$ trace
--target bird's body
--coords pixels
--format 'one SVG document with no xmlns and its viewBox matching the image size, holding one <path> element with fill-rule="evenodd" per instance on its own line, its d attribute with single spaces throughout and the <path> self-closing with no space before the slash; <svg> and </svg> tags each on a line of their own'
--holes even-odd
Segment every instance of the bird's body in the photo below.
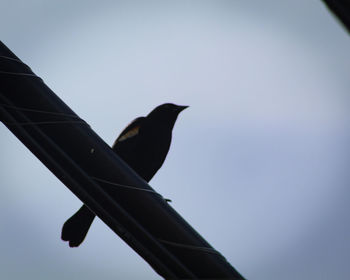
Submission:
<svg viewBox="0 0 350 280">
<path fill-rule="evenodd" d="M 112 148 L 118 155 L 134 169 L 138 175 L 148 182 L 151 180 L 154 175 L 164 162 L 170 146 L 171 138 L 171 129 L 164 128 L 147 120 L 147 118 L 138 118 L 130 124 L 115 142 Z"/>
<path fill-rule="evenodd" d="M 170 147 L 172 135 L 172 130 L 178 115 L 186 106 L 182 106 L 166 103 L 155 108 L 150 114 L 145 117 L 140 117 L 136 119 L 124 129 L 115 142 L 112 148 L 136 173 L 146 181 L 149 182 L 162 165 L 165 159 Z M 62 229 L 62 239 L 69 242 L 69 247 L 76 247 L 80 245 L 84 239 L 94 219 L 95 214 L 89 210 L 87 206 L 83 205 L 71 218 L 66 221 Z"/>
</svg>

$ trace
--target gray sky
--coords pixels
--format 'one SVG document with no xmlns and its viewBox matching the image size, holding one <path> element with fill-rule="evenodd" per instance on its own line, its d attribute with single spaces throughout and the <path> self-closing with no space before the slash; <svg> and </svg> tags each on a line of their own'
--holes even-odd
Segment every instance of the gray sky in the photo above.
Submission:
<svg viewBox="0 0 350 280">
<path fill-rule="evenodd" d="M 42 78 L 48 86 L 98 133 L 110 145 L 122 129 L 135 117 L 146 114 L 159 103 L 170 102 L 192 106 L 182 113 L 175 127 L 171 150 L 163 167 L 151 182 L 152 186 L 165 197 L 172 199 L 172 206 L 210 243 L 226 257 L 236 269 L 249 279 L 272 280 L 349 279 L 350 271 L 349 178 L 347 170 L 349 163 L 348 145 L 350 136 L 348 111 L 350 80 L 350 38 L 320 1 L 269 0 L 235 1 L 33 1 L 2 0 L 0 15 L 0 39 Z M 61 225 L 80 205 L 79 200 L 42 165 L 4 126 L 0 125 L 1 152 L 0 171 L 2 186 L 0 190 L 0 277 L 6 279 L 160 279 L 153 270 L 117 236 L 99 220 L 94 223 L 83 245 L 75 250 L 60 240 Z"/>
</svg>

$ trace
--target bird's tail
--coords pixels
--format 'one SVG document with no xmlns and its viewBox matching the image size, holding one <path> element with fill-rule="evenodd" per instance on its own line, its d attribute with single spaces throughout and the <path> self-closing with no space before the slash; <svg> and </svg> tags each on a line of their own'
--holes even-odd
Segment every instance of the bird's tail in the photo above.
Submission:
<svg viewBox="0 0 350 280">
<path fill-rule="evenodd" d="M 95 214 L 89 210 L 88 206 L 83 205 L 77 212 L 64 223 L 61 236 L 62 240 L 69 242 L 69 247 L 78 247 L 83 241 L 86 236 L 89 229 L 95 217 Z"/>
</svg>

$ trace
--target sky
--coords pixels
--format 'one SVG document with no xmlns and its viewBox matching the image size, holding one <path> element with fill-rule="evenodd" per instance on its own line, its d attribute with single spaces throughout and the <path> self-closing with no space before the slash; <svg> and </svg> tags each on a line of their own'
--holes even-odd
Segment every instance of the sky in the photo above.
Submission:
<svg viewBox="0 0 350 280">
<path fill-rule="evenodd" d="M 45 83 L 110 145 L 126 125 L 136 117 L 147 114 L 157 105 L 167 102 L 191 106 L 182 112 L 174 128 L 172 145 L 165 164 L 149 184 L 165 197 L 172 200 L 172 206 L 247 279 L 271 280 L 350 279 L 350 226 L 348 215 L 350 208 L 350 195 L 348 170 L 350 155 L 347 147 L 350 139 L 349 114 L 350 36 L 320 1 L 235 0 L 123 1 L 93 1 L 1 0 L 0 27 L 1 40 L 41 78 Z M 0 277 L 4 279 L 161 279 L 145 261 L 99 220 L 95 221 L 84 243 L 73 249 L 60 239 L 61 225 L 80 207 L 81 202 L 0 123 L 0 224 Z"/>
</svg>

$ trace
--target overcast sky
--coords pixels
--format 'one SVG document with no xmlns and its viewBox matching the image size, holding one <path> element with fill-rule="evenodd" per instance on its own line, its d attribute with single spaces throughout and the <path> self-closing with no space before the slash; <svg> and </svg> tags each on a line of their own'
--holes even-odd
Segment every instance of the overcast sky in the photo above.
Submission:
<svg viewBox="0 0 350 280">
<path fill-rule="evenodd" d="M 327 10 L 321 1 L 290 0 L 134 1 L 92 1 L 2 0 L 0 14 L 0 39 L 41 77 L 49 87 L 98 133 L 108 144 L 112 144 L 121 130 L 135 117 L 146 114 L 157 105 L 168 102 L 191 106 L 180 115 L 174 130 L 172 146 L 165 164 L 150 184 L 165 197 L 172 199 L 172 206 L 245 277 L 251 280 L 271 280 L 350 279 L 350 227 L 349 150 L 350 37 Z M 72 249 L 60 239 L 61 226 L 82 203 L 1 124 L 0 129 L 0 177 L 0 278 L 9 279 L 161 279 L 147 264 L 100 220 L 95 221 L 84 243 L 78 248 Z"/>
</svg>

